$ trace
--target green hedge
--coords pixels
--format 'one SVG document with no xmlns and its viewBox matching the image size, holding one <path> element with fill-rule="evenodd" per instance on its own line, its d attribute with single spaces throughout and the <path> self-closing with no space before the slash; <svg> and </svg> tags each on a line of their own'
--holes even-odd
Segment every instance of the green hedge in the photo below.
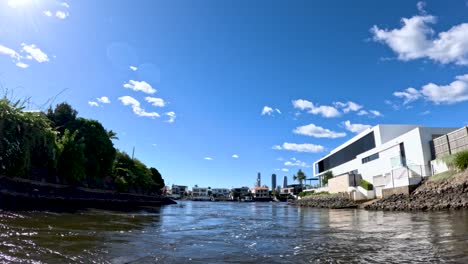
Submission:
<svg viewBox="0 0 468 264">
<path fill-rule="evenodd" d="M 453 163 L 457 169 L 462 171 L 467 169 L 468 167 L 468 150 L 464 150 L 455 154 L 454 155 Z"/>
<path fill-rule="evenodd" d="M 366 190 L 369 190 L 367 191 L 373 190 L 373 185 L 367 181 L 363 179 L 361 179 L 359 185 Z"/>
</svg>

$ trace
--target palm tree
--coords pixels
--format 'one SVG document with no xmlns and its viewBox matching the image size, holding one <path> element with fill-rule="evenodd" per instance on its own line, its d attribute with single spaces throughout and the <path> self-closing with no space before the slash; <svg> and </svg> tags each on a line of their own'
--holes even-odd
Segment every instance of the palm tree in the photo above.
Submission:
<svg viewBox="0 0 468 264">
<path fill-rule="evenodd" d="M 301 186 L 302 188 L 302 184 L 306 179 L 306 175 L 302 171 L 300 168 L 296 175 L 293 175 L 293 180 L 295 181 L 297 180 Z"/>
<path fill-rule="evenodd" d="M 107 132 L 109 139 L 114 140 L 118 140 L 119 138 L 117 136 L 116 132 L 115 132 L 111 130 L 107 131 Z"/>
</svg>

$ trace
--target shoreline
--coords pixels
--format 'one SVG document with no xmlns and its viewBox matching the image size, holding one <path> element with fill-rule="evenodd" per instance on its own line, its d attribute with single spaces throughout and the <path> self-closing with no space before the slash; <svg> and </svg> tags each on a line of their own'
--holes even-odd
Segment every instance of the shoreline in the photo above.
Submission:
<svg viewBox="0 0 468 264">
<path fill-rule="evenodd" d="M 363 201 L 356 202 L 350 199 L 344 194 L 329 194 L 310 196 L 295 201 L 289 202 L 290 205 L 302 207 L 310 207 L 336 209 L 355 208 L 369 210 L 396 211 L 429 211 L 452 210 L 464 210 L 468 209 L 468 171 L 465 171 L 444 179 L 428 178 L 409 195 L 403 194 L 395 194 L 386 198 Z"/>
<path fill-rule="evenodd" d="M 54 184 L 39 182 L 17 178 L 9 178 L 5 176 L 0 176 L 0 208 L 10 210 L 49 210 L 70 211 L 89 208 L 116 210 L 122 211 L 139 210 L 145 208 L 156 208 L 165 205 L 176 204 L 176 202 L 166 197 L 128 193 L 119 193 L 115 191 L 96 189 L 90 189 L 66 185 Z"/>
</svg>

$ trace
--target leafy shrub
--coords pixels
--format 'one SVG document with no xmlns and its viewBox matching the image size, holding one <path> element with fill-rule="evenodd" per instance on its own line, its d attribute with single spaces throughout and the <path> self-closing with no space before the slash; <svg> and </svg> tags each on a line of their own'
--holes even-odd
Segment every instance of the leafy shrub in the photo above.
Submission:
<svg viewBox="0 0 468 264">
<path fill-rule="evenodd" d="M 84 152 L 85 146 L 82 139 L 76 139 L 77 135 L 77 132 L 71 134 L 69 130 L 65 130 L 65 132 L 58 142 L 60 153 L 58 164 L 58 171 L 60 176 L 64 177 L 69 184 L 76 184 L 82 181 L 86 177 L 85 170 L 85 166 L 86 160 Z"/>
<path fill-rule="evenodd" d="M 373 190 L 373 185 L 367 181 L 363 179 L 361 179 L 359 183 L 359 185 L 363 188 L 368 191 Z"/>
<path fill-rule="evenodd" d="M 458 170 L 462 171 L 468 168 L 468 150 L 465 150 L 454 154 L 454 158 L 453 161 L 454 165 Z"/>
<path fill-rule="evenodd" d="M 128 184 L 124 177 L 118 176 L 115 179 L 115 186 L 117 191 L 120 192 L 127 192 L 128 190 Z"/>
<path fill-rule="evenodd" d="M 326 172 L 325 172 L 322 178 L 322 183 L 323 185 L 327 185 L 328 184 L 328 180 L 334 177 L 333 173 L 332 171 L 328 171 Z"/>
</svg>

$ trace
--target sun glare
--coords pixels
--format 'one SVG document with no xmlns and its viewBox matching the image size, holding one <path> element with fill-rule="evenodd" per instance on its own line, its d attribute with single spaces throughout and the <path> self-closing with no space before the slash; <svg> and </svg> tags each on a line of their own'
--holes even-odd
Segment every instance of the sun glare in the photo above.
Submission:
<svg viewBox="0 0 468 264">
<path fill-rule="evenodd" d="M 13 8 L 22 7 L 29 5 L 32 1 L 33 0 L 8 0 L 8 5 Z"/>
</svg>

